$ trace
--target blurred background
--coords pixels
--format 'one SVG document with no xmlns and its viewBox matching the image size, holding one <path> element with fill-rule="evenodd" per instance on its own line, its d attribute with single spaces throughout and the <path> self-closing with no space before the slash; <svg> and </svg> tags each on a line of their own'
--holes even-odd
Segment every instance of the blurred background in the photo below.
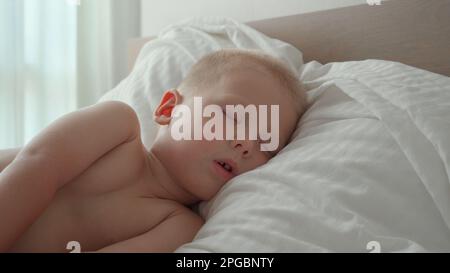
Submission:
<svg viewBox="0 0 450 273">
<path fill-rule="evenodd" d="M 134 37 L 156 36 L 161 29 L 170 24 L 195 16 L 226 16 L 244 22 L 353 5 L 364 4 L 365 0 L 0 0 L 0 149 L 24 146 L 37 133 L 61 115 L 95 103 L 101 96 L 120 82 L 128 74 L 126 53 L 128 41 Z"/>
</svg>

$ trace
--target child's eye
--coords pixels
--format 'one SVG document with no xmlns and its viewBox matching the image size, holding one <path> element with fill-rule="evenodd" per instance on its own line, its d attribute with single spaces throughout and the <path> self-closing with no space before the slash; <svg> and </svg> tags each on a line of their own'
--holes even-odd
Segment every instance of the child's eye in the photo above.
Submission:
<svg viewBox="0 0 450 273">
<path fill-rule="evenodd" d="M 234 120 L 237 124 L 237 119 L 236 115 L 231 116 L 227 114 L 226 110 L 224 109 L 226 108 L 222 108 L 222 111 L 224 115 L 228 118 Z"/>
</svg>

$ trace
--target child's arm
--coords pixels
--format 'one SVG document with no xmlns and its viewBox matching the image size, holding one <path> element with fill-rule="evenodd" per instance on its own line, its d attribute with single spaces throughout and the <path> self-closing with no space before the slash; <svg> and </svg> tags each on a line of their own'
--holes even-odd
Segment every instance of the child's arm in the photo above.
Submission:
<svg viewBox="0 0 450 273">
<path fill-rule="evenodd" d="M 132 108 L 122 102 L 111 101 L 97 104 L 68 114 L 58 119 L 47 127 L 34 138 L 22 149 L 13 161 L 0 175 L 0 252 L 7 251 L 27 228 L 35 221 L 51 202 L 57 190 L 82 172 L 99 158 L 119 145 L 134 140 L 139 134 L 139 125 L 137 117 Z"/>
<path fill-rule="evenodd" d="M 163 253 L 174 252 L 179 247 L 184 244 L 192 241 L 199 230 L 204 225 L 204 220 L 198 215 L 188 209 L 182 209 L 172 214 L 156 226 L 147 232 L 133 238 L 108 246 L 95 252 L 104 252 L 108 253 L 115 252 L 133 252 L 131 253 L 143 252 L 147 253 L 152 252 L 165 252 Z"/>
<path fill-rule="evenodd" d="M 0 150 L 0 173 L 14 160 L 17 155 L 21 150 L 21 148 L 14 148 L 16 149 L 12 149 Z"/>
</svg>

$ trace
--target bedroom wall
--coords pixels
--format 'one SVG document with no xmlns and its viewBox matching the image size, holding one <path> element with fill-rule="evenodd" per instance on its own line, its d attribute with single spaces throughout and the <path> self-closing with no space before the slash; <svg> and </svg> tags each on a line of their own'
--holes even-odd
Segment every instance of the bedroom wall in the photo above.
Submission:
<svg viewBox="0 0 450 273">
<path fill-rule="evenodd" d="M 218 16 L 228 16 L 244 22 L 275 17 L 316 11 L 354 5 L 365 4 L 367 0 L 186 0 L 141 0 L 141 36 L 154 36 L 164 27 L 169 24 L 194 16 L 201 16 L 205 15 Z"/>
</svg>

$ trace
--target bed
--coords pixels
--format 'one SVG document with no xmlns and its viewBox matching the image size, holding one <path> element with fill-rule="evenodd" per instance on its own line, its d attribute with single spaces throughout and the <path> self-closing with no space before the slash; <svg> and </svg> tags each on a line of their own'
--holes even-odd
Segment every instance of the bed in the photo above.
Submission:
<svg viewBox="0 0 450 273">
<path fill-rule="evenodd" d="M 196 60 L 208 52 L 227 47 L 256 48 L 280 58 L 298 74 L 307 89 L 308 109 L 299 122 L 289 145 L 266 164 L 229 181 L 212 200 L 200 203 L 196 209 L 207 221 L 191 243 L 181 246 L 176 252 L 407 252 L 450 251 L 450 122 L 450 16 L 450 0 L 390 0 L 376 6 L 363 5 L 251 22 L 244 24 L 228 18 L 209 19 L 201 18 L 191 19 L 166 27 L 157 37 L 144 37 L 130 41 L 129 54 L 130 75 L 100 100 L 120 100 L 128 103 L 138 112 L 144 145 L 149 148 L 155 136 L 155 127 L 148 121 L 163 91 L 176 86 Z"/>
</svg>

